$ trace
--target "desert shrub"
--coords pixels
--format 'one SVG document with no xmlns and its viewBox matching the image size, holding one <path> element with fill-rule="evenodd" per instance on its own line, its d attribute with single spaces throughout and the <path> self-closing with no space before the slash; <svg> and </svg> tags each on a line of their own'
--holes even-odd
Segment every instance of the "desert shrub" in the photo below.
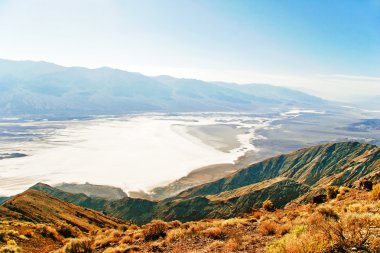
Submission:
<svg viewBox="0 0 380 253">
<path fill-rule="evenodd" d="M 380 252 L 380 238 L 378 237 L 377 237 L 373 239 L 369 247 L 369 251 L 372 252 Z"/>
<path fill-rule="evenodd" d="M 122 224 L 124 225 L 120 225 L 118 226 L 118 230 L 125 232 L 126 231 L 129 229 L 129 226 Z"/>
<path fill-rule="evenodd" d="M 91 247 L 92 241 L 88 238 L 83 238 L 81 239 L 72 239 L 67 243 L 65 245 L 63 249 L 63 252 L 68 253 L 91 253 L 93 252 L 92 245 Z"/>
<path fill-rule="evenodd" d="M 223 251 L 224 250 L 226 252 L 236 252 L 234 251 L 238 250 L 239 244 L 237 240 L 233 238 L 229 239 L 224 245 Z"/>
<path fill-rule="evenodd" d="M 166 224 L 168 224 L 168 228 L 177 228 L 181 226 L 182 224 L 180 221 L 176 220 L 172 221 L 171 221 Z"/>
<path fill-rule="evenodd" d="M 344 195 L 346 193 L 350 191 L 350 188 L 342 186 L 340 187 L 339 188 L 339 193 L 340 195 Z"/>
<path fill-rule="evenodd" d="M 57 225 L 57 229 L 56 229 L 59 234 L 66 238 L 72 238 L 77 237 L 79 231 L 72 226 L 68 224 L 64 223 Z"/>
<path fill-rule="evenodd" d="M 0 253 L 19 253 L 21 252 L 21 248 L 17 246 L 17 243 L 13 240 L 9 240 L 8 242 L 7 240 L 7 245 L 4 246 L 0 248 Z"/>
<path fill-rule="evenodd" d="M 223 241 L 217 240 L 215 241 L 214 241 L 207 246 L 205 250 L 207 251 L 205 252 L 220 252 L 220 250 L 224 248 L 225 244 Z"/>
<path fill-rule="evenodd" d="M 106 249 L 103 253 L 124 253 L 135 252 L 140 251 L 140 247 L 136 246 L 133 245 L 129 246 L 125 244 L 123 244 L 116 247 L 110 247 Z"/>
<path fill-rule="evenodd" d="M 0 248 L 0 253 L 21 253 L 21 248 L 17 246 L 11 245 L 7 245 Z"/>
<path fill-rule="evenodd" d="M 31 229 L 29 230 L 28 230 L 24 232 L 24 236 L 26 236 L 28 238 L 32 238 L 36 235 L 35 234 Z"/>
<path fill-rule="evenodd" d="M 221 222 L 221 226 L 238 226 L 236 227 L 242 226 L 249 225 L 250 221 L 246 219 L 242 218 L 230 218 L 232 219 L 227 219 Z"/>
<path fill-rule="evenodd" d="M 275 207 L 271 200 L 267 200 L 263 202 L 262 206 L 264 210 L 269 211 L 270 211 L 270 212 L 275 210 Z"/>
<path fill-rule="evenodd" d="M 326 191 L 327 197 L 330 199 L 332 199 L 336 198 L 339 192 L 338 188 L 335 186 L 330 186 L 328 187 L 327 187 Z"/>
<path fill-rule="evenodd" d="M 254 219 L 259 220 L 263 215 L 264 214 L 263 211 L 261 211 L 256 209 L 252 211 L 251 217 Z"/>
<path fill-rule="evenodd" d="M 104 234 L 102 235 L 98 235 L 95 239 L 94 244 L 93 242 L 94 247 L 98 249 L 102 248 L 106 248 L 115 245 L 118 241 L 122 240 L 118 237 L 115 237 L 111 235 L 108 235 Z"/>
<path fill-rule="evenodd" d="M 340 219 L 331 218 L 330 211 L 329 210 L 328 215 L 317 212 L 308 219 L 307 224 L 297 231 L 293 230 L 279 240 L 273 242 L 268 251 L 271 252 L 345 252 L 349 251 L 353 248 L 360 250 L 368 251 L 375 246 L 376 241 L 370 227 L 377 223 L 376 216 L 365 214 L 350 213 L 341 217 Z"/>
<path fill-rule="evenodd" d="M 177 228 L 170 230 L 167 232 L 166 239 L 169 242 L 175 241 L 183 237 L 187 234 L 187 230 L 183 228 Z"/>
<path fill-rule="evenodd" d="M 7 235 L 10 236 L 16 237 L 19 236 L 19 232 L 15 230 L 11 229 L 7 229 L 9 230 L 6 230 Z"/>
<path fill-rule="evenodd" d="M 202 234 L 207 237 L 214 239 L 220 239 L 224 238 L 225 234 L 223 230 L 221 228 L 217 227 L 210 227 L 212 228 L 208 228 L 202 231 Z"/>
<path fill-rule="evenodd" d="M 189 226 L 188 227 L 186 230 L 186 234 L 189 235 L 195 235 L 199 233 L 203 228 L 202 226 L 195 224 L 193 224 Z"/>
<path fill-rule="evenodd" d="M 140 229 L 140 227 L 136 225 L 133 224 L 129 226 L 128 229 L 129 230 L 136 230 Z"/>
<path fill-rule="evenodd" d="M 116 247 L 110 247 L 106 249 L 103 253 L 129 253 L 138 252 L 142 249 L 139 246 L 135 245 L 127 245 L 123 244 L 125 245 L 120 245 Z"/>
<path fill-rule="evenodd" d="M 158 241 L 151 243 L 150 246 L 150 251 L 155 252 L 164 252 L 164 247 L 166 246 L 165 241 L 156 242 Z"/>
<path fill-rule="evenodd" d="M 376 184 L 373 188 L 372 193 L 371 191 L 371 196 L 373 200 L 380 200 L 380 184 Z"/>
<path fill-rule="evenodd" d="M 36 228 L 36 232 L 42 235 L 42 236 L 50 238 L 54 240 L 58 240 L 60 239 L 60 235 L 59 234 L 56 230 L 56 229 L 47 225 L 38 224 Z"/>
<path fill-rule="evenodd" d="M 300 252 L 307 253 L 323 253 L 325 248 L 327 247 L 328 242 L 324 240 L 320 234 L 315 233 L 311 233 L 304 225 L 297 225 L 292 231 L 281 238 L 272 242 L 267 248 L 267 253 L 296 253 Z"/>
<path fill-rule="evenodd" d="M 260 234 L 265 235 L 273 235 L 275 234 L 277 229 L 279 228 L 279 224 L 276 222 L 272 220 L 267 220 L 260 222 L 260 224 L 258 230 Z"/>
<path fill-rule="evenodd" d="M 330 219 L 338 220 L 339 219 L 339 215 L 334 211 L 332 207 L 325 205 L 326 206 L 321 206 L 316 209 L 316 211 L 324 217 Z"/>
<path fill-rule="evenodd" d="M 145 240 L 149 241 L 151 240 L 155 240 L 161 237 L 165 238 L 168 227 L 167 223 L 164 222 L 159 220 L 155 220 L 145 226 L 143 233 Z"/>
<path fill-rule="evenodd" d="M 134 233 L 133 234 L 133 240 L 137 241 L 145 239 L 144 238 L 144 234 L 142 230 L 139 230 Z"/>
<path fill-rule="evenodd" d="M 124 236 L 120 241 L 121 244 L 131 244 L 134 240 L 132 236 L 133 236 L 132 234 L 130 235 Z"/>
<path fill-rule="evenodd" d="M 373 217 L 369 214 L 349 214 L 342 219 L 342 223 L 338 224 L 338 228 L 335 233 L 336 236 L 341 247 L 345 249 L 349 249 L 355 247 L 359 249 L 365 249 L 367 248 L 366 244 L 370 242 L 371 238 L 371 227 L 374 222 Z"/>
<path fill-rule="evenodd" d="M 287 234 L 292 228 L 292 224 L 288 223 L 286 223 L 279 225 L 279 226 L 276 230 L 276 235 L 282 236 L 283 235 Z"/>
<path fill-rule="evenodd" d="M 20 235 L 19 238 L 23 240 L 29 240 L 29 238 L 24 235 Z"/>
<path fill-rule="evenodd" d="M 5 230 L 0 230 L 0 243 L 1 241 L 3 242 L 7 242 L 10 238 L 11 237 L 17 237 L 19 236 L 19 232 L 15 230 L 11 229 L 3 229 Z"/>
<path fill-rule="evenodd" d="M 8 235 L 6 231 L 4 230 L 0 230 L 0 242 L 6 242 L 8 238 Z"/>
</svg>

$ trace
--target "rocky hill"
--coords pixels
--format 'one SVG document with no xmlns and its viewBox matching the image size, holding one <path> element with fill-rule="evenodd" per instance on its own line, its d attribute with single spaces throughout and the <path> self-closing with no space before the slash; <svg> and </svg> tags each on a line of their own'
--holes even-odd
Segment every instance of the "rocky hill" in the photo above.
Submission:
<svg viewBox="0 0 380 253">
<path fill-rule="evenodd" d="M 44 184 L 38 184 L 31 188 L 36 190 L 43 191 L 53 196 L 72 203 L 106 213 L 122 219 L 131 221 L 140 224 L 146 223 L 155 219 L 188 221 L 209 218 L 229 218 L 249 212 L 253 208 L 260 207 L 265 200 L 270 199 L 278 209 L 293 201 L 309 202 L 312 196 L 325 191 L 326 187 L 331 185 L 340 186 L 349 186 L 361 179 L 368 178 L 378 180 L 380 173 L 380 148 L 376 146 L 354 142 L 344 142 L 320 145 L 296 151 L 289 154 L 281 155 L 252 165 L 235 173 L 228 177 L 187 190 L 174 197 L 159 201 L 152 201 L 141 199 L 125 198 L 118 200 L 106 200 L 102 198 L 89 197 L 84 194 L 76 194 L 68 193 Z"/>
<path fill-rule="evenodd" d="M 325 187 L 328 185 L 349 185 L 364 177 L 369 177 L 378 178 L 380 170 L 380 148 L 374 145 L 360 143 L 358 142 L 343 142 L 337 143 L 325 144 L 303 149 L 287 154 L 278 156 L 252 165 L 245 169 L 239 171 L 228 177 L 187 190 L 178 195 L 179 198 L 188 198 L 197 196 L 212 195 L 217 194 L 278 177 L 286 177 L 306 186 L 313 188 Z"/>
<path fill-rule="evenodd" d="M 66 224 L 74 226 L 85 232 L 95 229 L 104 228 L 114 228 L 122 224 L 128 224 L 125 221 L 105 215 L 101 213 L 66 202 L 56 198 L 44 192 L 30 189 L 8 200 L 1 205 L 3 218 L 16 219 L 36 223 L 48 223 L 57 225 Z"/>
</svg>

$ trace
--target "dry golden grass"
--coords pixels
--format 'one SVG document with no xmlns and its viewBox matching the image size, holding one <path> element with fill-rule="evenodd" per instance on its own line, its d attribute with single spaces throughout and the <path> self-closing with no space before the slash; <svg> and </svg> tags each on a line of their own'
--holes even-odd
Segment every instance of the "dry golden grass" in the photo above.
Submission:
<svg viewBox="0 0 380 253">
<path fill-rule="evenodd" d="M 51 226 L 43 224 L 38 224 L 35 231 L 45 237 L 48 237 L 55 240 L 61 240 L 62 238 L 59 234 L 56 229 Z"/>
<path fill-rule="evenodd" d="M 230 219 L 222 220 L 220 223 L 222 227 L 235 226 L 237 227 L 249 225 L 249 224 L 253 221 L 245 218 L 232 218 Z M 256 219 L 252 220 L 255 221 L 256 221 Z"/>
<path fill-rule="evenodd" d="M 225 234 L 222 228 L 218 227 L 211 227 L 206 229 L 201 232 L 204 236 L 214 239 L 223 239 L 225 236 Z"/>
<path fill-rule="evenodd" d="M 273 235 L 276 234 L 277 229 L 281 226 L 276 222 L 272 220 L 265 220 L 261 222 L 260 222 L 258 230 L 261 235 L 265 236 L 269 235 Z"/>
<path fill-rule="evenodd" d="M 143 231 L 144 239 L 148 241 L 152 240 L 156 240 L 161 237 L 164 238 L 168 229 L 168 227 L 167 223 L 160 220 L 155 220 L 150 223 L 146 225 L 145 226 Z"/>
<path fill-rule="evenodd" d="M 76 227 L 74 227 L 66 223 L 59 223 L 61 224 L 57 225 L 56 231 L 61 235 L 66 238 L 73 238 L 77 237 L 80 233 L 80 230 Z"/>
<path fill-rule="evenodd" d="M 161 221 L 154 221 L 141 227 L 136 225 L 124 225 L 100 228 L 85 232 L 79 230 L 74 226 L 65 223 L 51 224 L 34 224 L 16 220 L 0 221 L 0 248 L 6 250 L 1 252 L 17 252 L 25 248 L 24 252 L 41 253 L 37 251 L 30 251 L 31 247 L 27 248 L 30 243 L 34 242 L 33 247 L 41 240 L 52 246 L 40 252 L 74 253 L 94 252 L 99 253 L 142 252 L 219 252 L 223 253 L 236 252 L 261 252 L 265 250 L 270 253 L 322 252 L 347 251 L 353 247 L 369 252 L 379 252 L 380 214 L 380 201 L 372 199 L 372 194 L 354 189 L 348 190 L 338 189 L 345 192 L 340 200 L 336 198 L 324 204 L 318 206 L 310 204 L 293 206 L 285 209 L 280 209 L 270 212 L 263 209 L 238 217 L 227 219 L 211 219 L 182 223 L 178 221 L 167 222 Z"/>
<path fill-rule="evenodd" d="M 373 200 L 380 200 L 380 183 L 378 184 L 376 184 L 373 188 L 372 193 L 371 191 L 371 196 Z"/>
<path fill-rule="evenodd" d="M 166 238 L 166 241 L 171 242 L 176 241 L 180 239 L 185 237 L 188 233 L 188 230 L 183 228 L 175 228 L 173 229 L 168 231 Z"/>
<path fill-rule="evenodd" d="M 302 225 L 295 226 L 290 233 L 280 239 L 275 241 L 268 247 L 267 251 L 279 253 L 282 252 L 332 252 L 346 252 L 355 247 L 359 250 L 368 251 L 372 248 L 376 247 L 378 235 L 374 234 L 374 228 L 379 228 L 380 220 L 380 216 L 367 213 L 351 213 L 351 212 L 339 214 L 329 206 L 317 208 L 315 213 L 306 219 Z"/>
<path fill-rule="evenodd" d="M 238 241 L 236 240 L 238 239 L 233 238 L 231 239 L 230 239 L 224 244 L 224 248 L 223 248 L 225 252 L 234 252 L 238 249 L 239 245 Z"/>
<path fill-rule="evenodd" d="M 205 249 L 206 252 L 210 252 L 211 250 L 211 252 L 220 251 L 225 247 L 225 242 L 223 241 L 217 240 L 215 241 L 214 241 L 208 245 L 207 246 Z"/>
<path fill-rule="evenodd" d="M 133 245 L 129 245 L 123 244 L 116 247 L 111 247 L 106 249 L 103 253 L 128 253 L 141 252 L 141 250 L 139 246 Z"/>
<path fill-rule="evenodd" d="M 340 186 L 342 187 L 339 187 L 339 194 L 343 195 L 349 192 L 350 190 L 350 188 L 344 186 Z"/>
<path fill-rule="evenodd" d="M 84 238 L 78 239 L 74 238 L 76 239 L 70 239 L 61 250 L 60 250 L 55 253 L 92 253 L 93 251 L 92 244 L 92 240 L 89 238 Z"/>
</svg>

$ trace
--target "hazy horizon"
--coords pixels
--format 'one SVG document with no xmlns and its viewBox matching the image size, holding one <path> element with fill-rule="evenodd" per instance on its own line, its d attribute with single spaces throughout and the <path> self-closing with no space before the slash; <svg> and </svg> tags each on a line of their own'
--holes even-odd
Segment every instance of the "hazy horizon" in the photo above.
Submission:
<svg viewBox="0 0 380 253">
<path fill-rule="evenodd" d="M 331 100 L 350 102 L 370 96 L 380 96 L 380 5 L 376 0 L 358 1 L 346 1 L 343 6 L 340 1 L 329 1 L 301 2 L 288 0 L 280 3 L 273 1 L 185 1 L 84 1 L 53 1 L 31 0 L 29 1 L 0 1 L 0 28 L 3 34 L 0 44 L 0 58 L 15 60 L 23 60 L 46 61 L 65 66 L 79 66 L 93 68 L 104 66 L 140 73 L 150 76 L 165 75 L 182 78 L 192 78 L 207 81 L 218 81 L 240 83 L 262 83 L 293 88 Z"/>
</svg>

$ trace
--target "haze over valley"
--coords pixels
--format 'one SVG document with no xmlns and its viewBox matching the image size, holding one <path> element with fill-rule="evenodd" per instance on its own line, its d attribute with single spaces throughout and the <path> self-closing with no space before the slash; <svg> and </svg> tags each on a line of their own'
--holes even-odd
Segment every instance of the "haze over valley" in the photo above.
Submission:
<svg viewBox="0 0 380 253">
<path fill-rule="evenodd" d="M 247 0 L 95 0 L 0 0 L 0 253 L 291 253 L 380 252 L 380 0 L 341 1 Z"/>
</svg>

